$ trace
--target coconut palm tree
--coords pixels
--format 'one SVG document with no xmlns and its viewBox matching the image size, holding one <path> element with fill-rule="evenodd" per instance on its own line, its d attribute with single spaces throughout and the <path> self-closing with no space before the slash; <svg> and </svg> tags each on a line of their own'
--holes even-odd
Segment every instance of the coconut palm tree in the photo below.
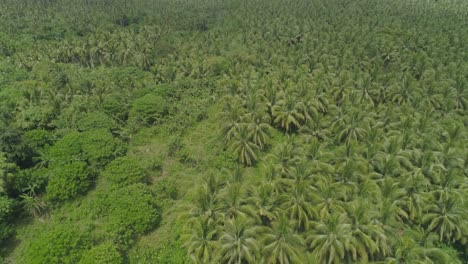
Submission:
<svg viewBox="0 0 468 264">
<path fill-rule="evenodd" d="M 252 136 L 252 132 L 247 124 L 240 124 L 237 131 L 235 132 L 234 137 L 230 140 L 229 147 L 238 157 L 238 160 L 241 164 L 249 166 L 254 164 L 258 158 L 257 154 L 260 150 L 260 147 L 253 142 Z"/>
<path fill-rule="evenodd" d="M 183 239 L 187 241 L 183 244 L 187 249 L 189 255 L 194 263 L 206 264 L 211 263 L 214 259 L 217 245 L 216 244 L 216 238 L 218 230 L 215 224 L 212 219 L 204 216 L 198 216 L 200 217 L 192 218 L 188 223 L 188 227 L 190 230 L 190 234 L 186 235 Z"/>
<path fill-rule="evenodd" d="M 312 230 L 306 234 L 306 242 L 316 258 L 322 263 L 343 263 L 349 251 L 353 250 L 354 239 L 352 235 L 351 226 L 345 214 L 334 214 L 329 217 L 321 221 L 315 222 L 314 221 Z"/>
<path fill-rule="evenodd" d="M 220 200 L 221 208 L 220 208 L 223 213 L 223 217 L 230 219 L 231 218 L 235 218 L 242 217 L 246 218 L 249 215 L 253 215 L 251 208 L 247 205 L 246 200 L 242 191 L 241 185 L 238 183 L 230 184 L 224 189 Z"/>
<path fill-rule="evenodd" d="M 225 221 L 224 229 L 218 241 L 219 244 L 218 257 L 221 262 L 231 264 L 255 263 L 259 259 L 258 255 L 260 248 L 260 244 L 257 240 L 256 237 L 258 233 L 258 228 L 253 227 L 249 221 L 241 217 L 233 219 L 229 219 Z"/>
<path fill-rule="evenodd" d="M 218 194 L 212 190 L 208 184 L 204 184 L 198 188 L 194 195 L 193 204 L 192 208 L 190 212 L 192 216 L 206 216 L 211 218 L 216 219 L 216 216 L 219 209 L 218 198 Z"/>
<path fill-rule="evenodd" d="M 266 157 L 269 160 L 277 167 L 279 172 L 282 177 L 289 177 L 294 166 L 300 159 L 302 155 L 302 149 L 295 145 L 293 139 L 289 138 L 287 142 L 282 143 L 277 146 L 273 152 Z"/>
<path fill-rule="evenodd" d="M 421 222 L 427 225 L 427 230 L 436 232 L 439 236 L 439 240 L 442 241 L 453 242 L 467 236 L 467 231 L 468 222 L 466 218 L 466 207 L 463 206 L 463 200 L 458 200 L 451 197 L 443 197 L 433 203 L 429 203 L 424 209 L 424 214 Z"/>
<path fill-rule="evenodd" d="M 287 132 L 295 131 L 299 128 L 304 124 L 306 120 L 306 116 L 303 114 L 307 111 L 305 106 L 303 102 L 298 101 L 296 97 L 290 92 L 281 92 L 278 99 L 276 104 L 272 108 L 272 112 L 274 123 L 278 125 L 282 128 Z"/>
<path fill-rule="evenodd" d="M 448 264 L 451 263 L 447 254 L 440 249 L 441 248 L 431 247 L 429 248 L 420 246 L 419 244 L 415 242 L 411 236 L 404 236 L 399 240 L 394 252 L 392 256 L 388 257 L 383 263 L 393 264 L 412 263 L 419 264 L 428 263 L 433 264 L 444 263 Z"/>
<path fill-rule="evenodd" d="M 256 111 L 246 116 L 246 121 L 249 127 L 249 130 L 252 131 L 252 140 L 254 144 L 258 145 L 260 149 L 264 149 L 269 142 L 270 138 L 270 130 L 272 129 L 270 125 L 269 117 L 260 111 Z"/>
<path fill-rule="evenodd" d="M 428 201 L 428 194 L 430 183 L 424 176 L 419 168 L 410 173 L 404 175 L 403 183 L 405 187 L 406 194 L 403 200 L 405 205 L 405 209 L 407 212 L 410 220 L 414 220 L 418 218 L 422 215 L 422 211 L 424 206 Z"/>
<path fill-rule="evenodd" d="M 384 256 L 389 252 L 389 243 L 384 231 L 379 224 L 372 220 L 376 217 L 377 212 L 373 210 L 369 203 L 361 199 L 359 199 L 347 204 L 346 208 L 347 214 L 351 224 L 351 233 L 354 238 L 355 248 L 351 253 L 352 259 L 354 261 L 360 260 L 358 261 L 365 263 L 374 258 L 379 253 Z"/>
<path fill-rule="evenodd" d="M 332 130 L 336 132 L 336 141 L 341 142 L 349 143 L 352 141 L 359 141 L 363 140 L 366 136 L 368 129 L 369 118 L 365 116 L 364 111 L 359 111 L 353 108 L 349 113 L 342 116 L 334 122 Z"/>
<path fill-rule="evenodd" d="M 251 187 L 247 193 L 247 204 L 252 208 L 248 211 L 253 212 L 252 218 L 257 219 L 258 222 L 265 226 L 269 226 L 272 221 L 276 219 L 276 213 L 280 208 L 281 202 L 281 198 L 274 191 L 273 187 L 270 184 L 266 183 L 259 186 L 255 186 Z"/>
<path fill-rule="evenodd" d="M 274 264 L 279 263 L 284 264 L 295 263 L 299 263 L 303 262 L 303 256 L 301 256 L 301 251 L 304 247 L 304 243 L 301 237 L 295 233 L 290 223 L 290 220 L 284 215 L 279 215 L 276 219 L 271 228 L 265 228 L 265 230 L 262 234 L 262 238 L 261 243 L 263 246 L 261 253 L 263 263 Z"/>
<path fill-rule="evenodd" d="M 318 218 L 318 214 L 315 209 L 312 203 L 311 191 L 308 187 L 309 185 L 305 182 L 300 184 L 296 184 L 285 193 L 283 197 L 284 202 L 282 204 L 282 208 L 285 213 L 291 220 L 295 222 L 295 226 L 296 230 L 301 231 L 308 230 L 310 226 L 310 220 L 315 218 L 316 219 Z"/>
<path fill-rule="evenodd" d="M 350 190 L 347 186 L 343 186 L 343 184 L 335 182 L 332 176 L 322 176 L 320 177 L 314 177 L 312 184 L 312 189 L 314 194 L 316 194 L 312 197 L 314 203 L 320 219 L 326 219 L 332 215 L 345 212 L 343 201 L 347 198 L 348 193 Z"/>
</svg>

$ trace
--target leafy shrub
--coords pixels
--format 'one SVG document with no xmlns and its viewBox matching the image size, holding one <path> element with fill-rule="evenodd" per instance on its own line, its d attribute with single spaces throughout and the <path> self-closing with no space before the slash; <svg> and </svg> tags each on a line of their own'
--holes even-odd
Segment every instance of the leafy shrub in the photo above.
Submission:
<svg viewBox="0 0 468 264">
<path fill-rule="evenodd" d="M 71 132 L 66 135 L 50 148 L 49 154 L 53 164 L 60 164 L 67 163 L 71 161 L 82 161 L 94 166 L 101 167 L 106 164 L 116 156 L 123 152 L 123 147 L 121 142 L 117 139 L 113 137 L 111 133 L 102 129 L 83 132 Z"/>
<path fill-rule="evenodd" d="M 160 199 L 158 200 L 167 199 L 176 199 L 178 194 L 175 181 L 172 179 L 165 178 L 157 182 L 155 186 L 155 195 Z"/>
<path fill-rule="evenodd" d="M 166 101 L 163 97 L 151 93 L 137 99 L 132 103 L 132 107 L 130 111 L 129 117 L 131 121 L 140 124 L 151 125 L 158 122 L 167 114 L 168 108 Z"/>
<path fill-rule="evenodd" d="M 25 132 L 23 139 L 25 143 L 28 147 L 34 151 L 37 151 L 53 143 L 53 135 L 48 131 L 41 129 L 35 129 Z"/>
<path fill-rule="evenodd" d="M 53 225 L 53 227 L 45 229 L 31 238 L 30 244 L 26 246 L 25 251 L 22 255 L 21 263 L 28 264 L 75 264 L 79 262 L 84 252 L 92 246 L 88 233 L 81 230 L 75 226 L 67 224 L 62 224 L 60 225 Z"/>
<path fill-rule="evenodd" d="M 105 219 L 106 227 L 107 231 L 114 235 L 116 242 L 124 247 L 132 245 L 136 236 L 143 234 L 153 229 L 159 224 L 161 216 L 159 209 L 156 205 L 155 198 L 152 193 L 146 185 L 138 183 L 105 194 L 100 204 L 100 213 Z"/>
<path fill-rule="evenodd" d="M 102 104 L 104 111 L 107 115 L 115 117 L 120 120 L 124 121 L 127 120 L 128 116 L 128 109 L 126 100 L 122 97 L 117 95 L 111 94 L 104 98 L 104 100 Z"/>
<path fill-rule="evenodd" d="M 5 196 L 0 193 L 0 243 L 5 239 L 12 235 L 13 231 L 12 227 L 8 224 L 8 218 L 12 212 L 13 210 L 14 201 L 6 196 Z"/>
<path fill-rule="evenodd" d="M 29 169 L 19 170 L 17 173 L 11 174 L 7 177 L 6 176 L 6 181 L 8 189 L 8 193 L 13 196 L 19 195 L 26 190 L 30 190 L 39 191 L 46 187 L 49 170 L 45 168 L 36 168 L 34 169 Z"/>
<path fill-rule="evenodd" d="M 123 263 L 123 258 L 117 247 L 114 244 L 107 242 L 94 247 L 84 254 L 79 263 L 80 264 L 119 264 Z"/>
<path fill-rule="evenodd" d="M 147 176 L 143 168 L 140 163 L 136 158 L 126 156 L 124 157 L 120 157 L 114 160 L 107 165 L 102 175 L 109 180 L 114 184 L 118 186 L 125 186 L 130 185 L 136 183 L 140 183 L 145 182 Z"/>
<path fill-rule="evenodd" d="M 77 161 L 70 163 L 55 167 L 50 170 L 50 178 L 46 188 L 48 200 L 49 198 L 51 201 L 60 202 L 65 201 L 75 197 L 80 194 L 84 193 L 90 185 L 90 180 L 91 174 L 87 167 L 86 163 Z"/>
<path fill-rule="evenodd" d="M 114 131 L 117 129 L 117 125 L 115 121 L 107 115 L 105 113 L 99 112 L 90 112 L 92 113 L 88 113 L 81 118 L 77 123 L 78 123 L 78 130 L 81 131 L 88 131 L 92 130 L 101 129 L 106 130 L 110 132 Z"/>
<path fill-rule="evenodd" d="M 180 242 L 167 241 L 163 243 L 160 247 L 156 249 L 148 247 L 142 247 L 136 248 L 130 252 L 129 257 L 130 263 L 149 264 L 155 263 L 164 264 L 178 264 L 191 263 L 185 251 L 180 244 Z"/>
<path fill-rule="evenodd" d="M 231 66 L 227 60 L 223 57 L 211 57 L 206 59 L 206 63 L 207 67 L 211 73 L 215 76 L 221 75 L 224 73 L 228 72 Z"/>
</svg>

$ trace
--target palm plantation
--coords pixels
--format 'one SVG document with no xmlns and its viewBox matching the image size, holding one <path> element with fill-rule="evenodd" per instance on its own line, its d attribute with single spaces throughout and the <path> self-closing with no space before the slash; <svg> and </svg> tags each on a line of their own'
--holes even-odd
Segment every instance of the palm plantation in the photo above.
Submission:
<svg viewBox="0 0 468 264">
<path fill-rule="evenodd" d="M 468 172 L 467 168 L 468 2 L 463 0 L 352 0 L 165 1 L 161 0 L 30 0 L 26 1 L 4 0 L 0 6 L 0 263 L 50 264 L 127 263 L 209 263 L 232 264 L 262 263 L 281 264 L 312 263 L 468 263 Z"/>
</svg>

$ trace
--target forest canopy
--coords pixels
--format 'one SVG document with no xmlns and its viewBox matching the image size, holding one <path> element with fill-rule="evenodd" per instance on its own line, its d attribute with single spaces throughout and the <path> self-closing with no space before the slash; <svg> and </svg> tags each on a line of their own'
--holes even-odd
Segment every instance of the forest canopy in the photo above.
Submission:
<svg viewBox="0 0 468 264">
<path fill-rule="evenodd" d="M 468 2 L 463 0 L 229 0 L 2 0 L 0 7 L 0 263 L 50 264 L 69 263 L 165 263 L 237 263 L 468 263 L 468 112 Z"/>
</svg>

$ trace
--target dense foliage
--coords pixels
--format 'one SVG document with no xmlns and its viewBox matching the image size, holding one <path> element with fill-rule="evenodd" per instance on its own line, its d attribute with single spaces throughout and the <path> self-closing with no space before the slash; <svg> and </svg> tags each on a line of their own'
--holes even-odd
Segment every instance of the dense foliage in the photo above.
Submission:
<svg viewBox="0 0 468 264">
<path fill-rule="evenodd" d="M 461 0 L 353 0 L 284 0 L 233 1 L 209 0 L 182 1 L 116 0 L 29 0 L 25 1 L 3 0 L 0 6 L 0 262 L 13 263 L 437 263 L 464 263 L 468 261 L 468 172 L 467 168 L 468 2 Z"/>
</svg>

